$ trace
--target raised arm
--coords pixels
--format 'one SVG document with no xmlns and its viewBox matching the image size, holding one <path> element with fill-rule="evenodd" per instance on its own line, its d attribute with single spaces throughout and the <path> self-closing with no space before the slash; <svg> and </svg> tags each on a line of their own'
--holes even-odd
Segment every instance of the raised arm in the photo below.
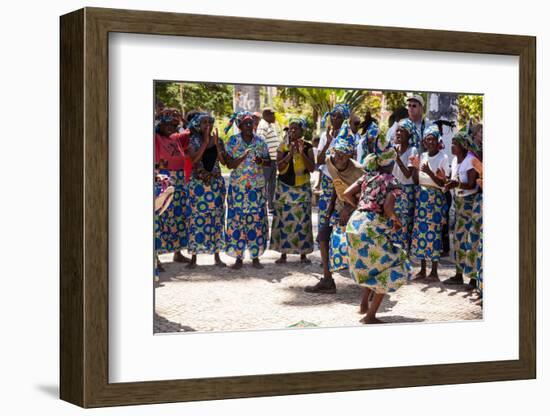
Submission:
<svg viewBox="0 0 550 416">
<path fill-rule="evenodd" d="M 298 149 L 304 161 L 305 166 L 307 170 L 311 173 L 315 170 L 315 165 L 313 151 L 311 147 L 307 149 L 307 152 L 305 149 L 304 142 L 302 141 L 301 140 Z"/>
<path fill-rule="evenodd" d="M 326 153 L 328 149 L 330 146 L 332 139 L 332 132 L 331 134 L 332 127 L 329 127 L 326 132 L 326 142 L 323 147 L 319 150 L 317 160 L 317 165 L 321 165 L 325 164 L 326 160 Z"/>
<path fill-rule="evenodd" d="M 207 147 L 211 140 L 211 128 L 209 127 L 203 132 L 202 139 L 201 143 L 199 148 L 195 152 L 190 146 L 187 152 L 190 158 L 192 163 L 194 164 L 201 159 Z"/>
</svg>

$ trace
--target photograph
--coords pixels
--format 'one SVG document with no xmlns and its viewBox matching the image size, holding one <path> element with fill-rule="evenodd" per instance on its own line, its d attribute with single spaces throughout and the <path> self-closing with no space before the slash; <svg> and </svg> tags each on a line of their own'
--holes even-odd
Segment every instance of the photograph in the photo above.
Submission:
<svg viewBox="0 0 550 416">
<path fill-rule="evenodd" d="M 216 83 L 155 79 L 152 108 L 154 151 L 154 213 L 151 227 L 154 234 L 154 270 L 152 276 L 154 295 L 154 333 L 211 332 L 359 326 L 377 324 L 413 324 L 483 320 L 483 95 L 477 93 L 410 91 Z"/>
</svg>

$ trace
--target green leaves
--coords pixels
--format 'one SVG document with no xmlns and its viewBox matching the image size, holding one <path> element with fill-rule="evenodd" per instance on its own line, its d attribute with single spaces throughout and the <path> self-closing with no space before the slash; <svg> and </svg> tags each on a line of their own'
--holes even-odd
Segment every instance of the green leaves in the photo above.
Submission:
<svg viewBox="0 0 550 416">
<path fill-rule="evenodd" d="M 155 83 L 156 98 L 164 102 L 169 107 L 174 107 L 181 110 L 185 113 L 191 110 L 200 110 L 213 112 L 216 117 L 227 116 L 233 112 L 233 85 L 224 84 L 204 83 L 160 82 Z"/>
</svg>

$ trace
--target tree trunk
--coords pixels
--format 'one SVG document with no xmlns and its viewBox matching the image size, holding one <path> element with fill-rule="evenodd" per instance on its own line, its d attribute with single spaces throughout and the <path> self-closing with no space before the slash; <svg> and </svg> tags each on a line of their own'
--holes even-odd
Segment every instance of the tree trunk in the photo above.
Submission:
<svg viewBox="0 0 550 416">
<path fill-rule="evenodd" d="M 458 127 L 458 94 L 448 93 L 429 93 L 426 114 L 426 126 L 436 121 L 441 119 L 455 122 Z M 451 146 L 452 138 L 456 129 L 456 127 L 454 130 L 447 126 L 443 126 L 443 140 L 445 147 L 443 151 L 449 156 L 449 163 L 452 159 Z"/>
<path fill-rule="evenodd" d="M 246 111 L 253 112 L 260 111 L 260 91 L 259 86 L 239 85 L 235 85 L 234 100 L 234 111 Z"/>
</svg>

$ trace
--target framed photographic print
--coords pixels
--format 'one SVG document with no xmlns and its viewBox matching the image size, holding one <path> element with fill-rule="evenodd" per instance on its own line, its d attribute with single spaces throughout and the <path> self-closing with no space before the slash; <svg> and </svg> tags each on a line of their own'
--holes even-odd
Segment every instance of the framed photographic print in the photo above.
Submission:
<svg viewBox="0 0 550 416">
<path fill-rule="evenodd" d="M 61 399 L 85 407 L 155 403 L 523 379 L 536 377 L 535 288 L 535 159 L 535 37 L 90 8 L 61 16 Z"/>
</svg>

